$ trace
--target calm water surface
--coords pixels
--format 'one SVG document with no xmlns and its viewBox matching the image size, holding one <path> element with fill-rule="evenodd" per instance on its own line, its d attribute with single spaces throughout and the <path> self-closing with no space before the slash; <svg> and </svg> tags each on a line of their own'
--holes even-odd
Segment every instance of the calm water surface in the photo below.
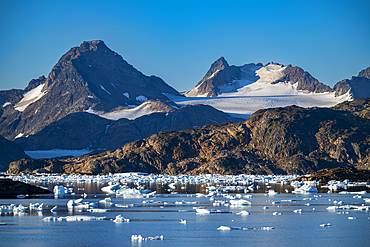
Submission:
<svg viewBox="0 0 370 247">
<path fill-rule="evenodd" d="M 327 211 L 326 207 L 334 205 L 333 200 L 342 201 L 344 205 L 348 204 L 360 206 L 365 203 L 363 198 L 368 198 L 369 194 L 362 195 L 362 198 L 356 198 L 352 195 L 318 193 L 320 194 L 298 195 L 290 193 L 283 193 L 286 189 L 293 190 L 287 185 L 272 185 L 272 189 L 283 192 L 275 196 L 268 196 L 264 193 L 270 189 L 263 186 L 255 193 L 247 193 L 253 196 L 248 199 L 253 205 L 244 207 L 214 206 L 209 197 L 196 197 L 195 193 L 205 192 L 205 187 L 198 185 L 187 185 L 186 189 L 178 188 L 179 194 L 166 194 L 153 198 L 136 198 L 126 199 L 112 195 L 103 194 L 100 189 L 107 184 L 89 183 L 75 184 L 74 187 L 75 196 L 64 196 L 56 198 L 52 195 L 43 196 L 39 198 L 10 200 L 0 199 L 0 205 L 17 204 L 28 205 L 35 202 L 44 203 L 44 209 L 42 213 L 31 211 L 23 215 L 9 214 L 1 214 L 0 222 L 7 225 L 0 225 L 0 246 L 174 246 L 178 247 L 183 246 L 370 246 L 370 211 L 341 210 L 337 211 Z M 97 208 L 110 208 L 111 212 L 93 213 L 85 211 L 69 211 L 66 206 L 68 200 L 81 198 L 82 193 L 88 194 L 84 201 L 97 202 L 109 196 L 114 204 L 111 206 L 99 203 Z M 61 217 L 70 215 L 105 216 L 107 220 L 95 221 L 78 221 L 68 222 L 64 221 L 48 222 L 43 221 L 44 217 L 51 216 Z M 209 209 L 219 209 L 230 213 L 213 213 L 206 215 L 197 214 L 193 206 L 203 206 Z M 146 241 L 131 241 L 131 235 L 140 235 L 144 237 L 163 235 L 164 240 Z M 167 187 L 154 184 L 147 184 L 147 188 L 160 193 L 167 193 Z M 112 221 L 119 213 L 131 222 L 116 223 Z M 236 229 L 228 231 L 216 230 L 221 226 L 228 226 Z M 128 208 L 115 207 L 115 204 L 134 204 Z M 243 210 L 249 211 L 250 215 L 243 216 L 235 214 Z M 226 197 L 214 197 L 215 201 L 219 200 L 228 201 Z M 58 206 L 56 214 L 51 213 L 50 208 Z M 331 223 L 331 227 L 319 227 L 325 223 Z M 261 230 L 261 227 L 275 227 L 271 230 Z M 180 219 L 186 219 L 188 224 L 180 224 Z M 141 203 L 145 200 L 153 200 L 155 203 Z M 302 213 L 293 213 L 297 209 L 302 209 Z M 273 215 L 273 212 L 279 212 L 283 215 Z M 235 196 L 237 192 L 227 193 Z M 198 204 L 186 204 L 194 201 Z M 357 219 L 347 219 L 353 216 Z M 52 188 L 54 184 L 47 185 Z M 240 191 L 244 197 L 244 191 Z"/>
</svg>

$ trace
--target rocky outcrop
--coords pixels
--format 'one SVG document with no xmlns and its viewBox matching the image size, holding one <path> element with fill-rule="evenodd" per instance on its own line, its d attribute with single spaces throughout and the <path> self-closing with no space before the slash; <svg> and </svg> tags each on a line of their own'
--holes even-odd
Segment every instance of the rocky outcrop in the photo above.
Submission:
<svg viewBox="0 0 370 247">
<path fill-rule="evenodd" d="M 163 93 L 179 95 L 177 91 L 168 85 L 161 79 L 157 77 L 144 75 L 129 64 L 119 55 L 108 48 L 103 41 L 94 41 L 84 42 L 78 47 L 74 47 L 63 56 L 53 68 L 47 78 L 43 77 L 31 81 L 25 90 L 13 90 L 0 92 L 0 104 L 6 105 L 0 109 L 0 134 L 9 140 L 13 140 L 20 135 L 26 136 L 34 134 L 53 122 L 57 121 L 72 113 L 83 112 L 89 109 L 104 111 L 110 111 L 118 107 L 125 107 L 139 104 L 148 99 L 169 100 Z M 39 96 L 20 103 L 21 99 L 25 99 L 24 93 L 32 92 L 30 96 Z"/>
<path fill-rule="evenodd" d="M 305 176 L 300 177 L 296 180 L 301 181 L 318 181 L 323 184 L 327 183 L 328 181 L 333 180 L 340 181 L 349 180 L 349 182 L 370 182 L 370 170 L 360 170 L 350 166 L 343 166 L 345 167 L 340 167 L 328 169 L 323 169 L 316 172 L 307 177 Z"/>
<path fill-rule="evenodd" d="M 370 121 L 368 117 L 370 112 L 370 98 L 340 104 L 332 108 L 302 108 L 294 106 L 280 108 L 260 110 L 253 114 L 247 121 L 238 123 L 225 123 L 217 125 L 210 125 L 196 129 L 173 132 L 162 132 L 153 135 L 148 138 L 131 142 L 118 149 L 59 161 L 65 173 L 88 173 L 137 171 L 172 174 L 195 174 L 210 173 L 233 174 L 239 173 L 260 174 L 306 174 L 313 173 L 321 169 L 338 167 L 350 165 L 359 169 L 370 170 Z M 25 160 L 11 163 L 8 172 L 17 172 L 22 171 L 19 166 L 30 167 Z M 44 160 L 37 166 L 32 166 L 31 170 L 44 169 L 56 161 Z"/>
<path fill-rule="evenodd" d="M 22 159 L 23 158 L 29 158 L 24 152 L 22 148 L 17 144 L 8 140 L 7 140 L 1 136 L 0 137 L 0 171 L 3 172 L 7 170 L 10 162 Z"/>
<path fill-rule="evenodd" d="M 0 179 L 0 198 L 3 199 L 12 199 L 17 198 L 17 195 L 23 195 L 27 196 L 39 194 L 47 194 L 51 193 L 51 191 L 35 186 L 31 185 L 18 181 L 13 181 L 9 179 Z"/>
<path fill-rule="evenodd" d="M 334 88 L 336 96 L 340 96 L 345 94 L 348 93 L 352 96 L 353 99 L 358 99 L 365 98 L 370 96 L 370 67 L 366 69 L 365 69 L 360 72 L 359 72 L 358 76 L 354 76 L 350 79 L 346 79 L 339 82 L 335 84 Z"/>
<path fill-rule="evenodd" d="M 321 83 L 307 72 L 305 71 L 301 68 L 296 66 L 294 67 L 290 65 L 287 65 L 283 71 L 283 75 L 281 78 L 276 81 L 271 84 L 273 84 L 281 82 L 288 82 L 291 84 L 296 84 L 297 82 L 297 90 L 301 91 L 319 93 L 330 92 L 334 91 L 330 87 Z"/>
</svg>

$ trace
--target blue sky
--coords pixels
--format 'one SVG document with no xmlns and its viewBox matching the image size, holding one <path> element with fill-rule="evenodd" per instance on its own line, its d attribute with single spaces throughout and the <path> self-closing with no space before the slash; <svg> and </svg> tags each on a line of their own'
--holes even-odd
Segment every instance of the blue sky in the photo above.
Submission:
<svg viewBox="0 0 370 247">
<path fill-rule="evenodd" d="M 71 48 L 79 45 L 84 41 L 100 39 L 104 41 L 108 47 L 121 55 L 129 63 L 146 75 L 157 75 L 177 90 L 184 91 L 192 89 L 203 77 L 212 63 L 223 55 L 230 65 L 241 65 L 252 62 L 265 64 L 272 61 L 286 65 L 290 64 L 301 67 L 320 81 L 330 86 L 343 79 L 349 79 L 363 69 L 370 66 L 370 1 L 365 0 L 333 1 L 200 1 L 152 1 L 40 1 L 0 0 L 0 90 L 15 88 L 25 88 L 30 80 L 49 73 L 61 56 Z"/>
</svg>

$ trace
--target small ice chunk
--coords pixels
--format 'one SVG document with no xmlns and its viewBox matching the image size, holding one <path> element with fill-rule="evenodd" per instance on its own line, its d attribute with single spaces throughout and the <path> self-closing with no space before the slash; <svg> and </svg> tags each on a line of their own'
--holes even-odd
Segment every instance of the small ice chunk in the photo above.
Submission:
<svg viewBox="0 0 370 247">
<path fill-rule="evenodd" d="M 221 226 L 216 229 L 218 230 L 225 231 L 229 230 L 232 230 L 232 228 L 227 226 Z"/>
<path fill-rule="evenodd" d="M 275 229 L 275 227 L 261 227 L 261 230 L 268 230 Z"/>
</svg>

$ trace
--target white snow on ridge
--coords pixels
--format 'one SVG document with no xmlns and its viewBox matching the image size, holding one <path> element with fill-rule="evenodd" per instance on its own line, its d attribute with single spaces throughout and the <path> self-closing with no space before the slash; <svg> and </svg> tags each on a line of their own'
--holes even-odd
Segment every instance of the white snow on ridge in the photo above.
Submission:
<svg viewBox="0 0 370 247">
<path fill-rule="evenodd" d="M 84 155 L 90 153 L 91 151 L 87 149 L 75 150 L 66 150 L 58 149 L 55 149 L 51 150 L 41 150 L 29 151 L 25 151 L 25 153 L 33 159 L 50 158 L 52 158 L 64 156 L 72 156 L 74 157 Z"/>
<path fill-rule="evenodd" d="M 178 105 L 191 105 L 200 104 L 209 105 L 233 116 L 247 119 L 251 115 L 256 111 L 261 109 L 290 106 L 295 105 L 302 107 L 330 107 L 342 102 L 352 100 L 351 96 L 347 93 L 339 97 L 335 97 L 335 93 L 309 93 L 297 90 L 297 83 L 283 82 L 272 84 L 270 83 L 282 78 L 286 66 L 275 64 L 269 64 L 263 67 L 257 66 L 251 67 L 251 65 L 246 65 L 242 67 L 242 78 L 221 88 L 221 93 L 216 97 L 206 97 L 207 94 L 203 95 L 197 95 L 199 86 L 186 93 L 186 97 L 164 94 Z"/>
<path fill-rule="evenodd" d="M 274 64 L 269 64 L 265 66 L 264 66 L 256 71 L 256 75 L 260 77 L 256 82 L 260 83 L 264 83 L 269 84 L 279 79 L 283 76 L 283 71 L 285 70 L 286 66 Z"/>
<path fill-rule="evenodd" d="M 221 70 L 216 70 L 213 74 L 206 79 L 207 80 L 212 78 Z"/>
<path fill-rule="evenodd" d="M 44 91 L 42 91 L 44 84 L 42 84 L 31 90 L 25 94 L 24 95 L 20 102 L 18 102 L 15 106 L 15 110 L 21 111 L 22 112 L 31 104 L 37 101 L 43 97 L 47 92 L 46 90 Z"/>
<path fill-rule="evenodd" d="M 23 133 L 18 134 L 15 138 L 15 139 L 20 138 L 25 134 Z"/>
<path fill-rule="evenodd" d="M 86 111 L 85 112 L 98 115 L 99 116 L 108 119 L 113 120 L 117 120 L 122 118 L 126 118 L 132 120 L 142 116 L 147 115 L 154 113 L 159 111 L 157 111 L 152 109 L 150 102 L 147 102 L 147 101 L 134 108 L 120 110 L 106 113 L 101 111 L 95 111 L 91 109 L 91 108 Z"/>
</svg>

